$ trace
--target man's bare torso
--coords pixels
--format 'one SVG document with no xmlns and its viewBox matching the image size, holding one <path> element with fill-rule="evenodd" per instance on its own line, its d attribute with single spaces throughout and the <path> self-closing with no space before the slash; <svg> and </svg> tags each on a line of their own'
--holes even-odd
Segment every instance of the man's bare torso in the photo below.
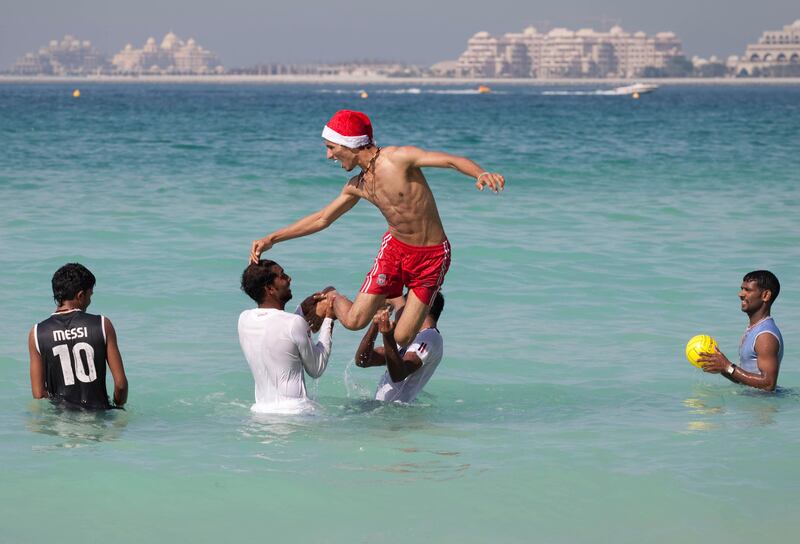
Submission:
<svg viewBox="0 0 800 544">
<path fill-rule="evenodd" d="M 343 193 L 359 197 L 369 201 L 378 208 L 386 219 L 390 233 L 401 242 L 417 246 L 432 246 L 443 242 L 446 238 L 433 194 L 420 168 L 412 166 L 403 158 L 403 147 L 391 147 L 381 148 L 372 169 L 351 178 L 343 190 Z"/>
</svg>

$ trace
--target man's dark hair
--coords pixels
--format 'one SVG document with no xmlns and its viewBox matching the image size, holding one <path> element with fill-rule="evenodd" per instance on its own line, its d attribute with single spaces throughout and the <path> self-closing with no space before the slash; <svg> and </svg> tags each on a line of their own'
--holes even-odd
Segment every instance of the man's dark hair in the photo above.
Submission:
<svg viewBox="0 0 800 544">
<path fill-rule="evenodd" d="M 244 270 L 241 280 L 241 289 L 258 304 L 262 303 L 265 296 L 265 288 L 273 283 L 278 276 L 273 269 L 277 263 L 270 260 L 262 259 L 257 263 L 252 263 Z"/>
<path fill-rule="evenodd" d="M 59 268 L 54 274 L 52 278 L 52 284 L 53 296 L 57 304 L 61 304 L 65 301 L 74 299 L 80 291 L 87 291 L 95 286 L 96 282 L 95 276 L 85 267 L 78 263 L 68 263 Z"/>
<path fill-rule="evenodd" d="M 434 299 L 429 310 L 429 314 L 434 320 L 438 321 L 440 315 L 444 307 L 445 300 L 441 292 L 437 292 L 437 294 Z"/>
<path fill-rule="evenodd" d="M 765 270 L 756 270 L 745 275 L 742 281 L 747 282 L 754 281 L 761 290 L 771 290 L 771 297 L 769 303 L 771 305 L 779 295 L 780 289 L 780 284 L 776 276 L 772 272 Z"/>
</svg>

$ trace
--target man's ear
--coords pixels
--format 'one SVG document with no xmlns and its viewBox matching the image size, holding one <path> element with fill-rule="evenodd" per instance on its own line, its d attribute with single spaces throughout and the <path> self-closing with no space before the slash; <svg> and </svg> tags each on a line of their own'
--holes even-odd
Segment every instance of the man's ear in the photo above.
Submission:
<svg viewBox="0 0 800 544">
<path fill-rule="evenodd" d="M 769 289 L 764 289 L 762 292 L 761 297 L 763 302 L 767 303 L 772 301 L 772 291 Z"/>
</svg>

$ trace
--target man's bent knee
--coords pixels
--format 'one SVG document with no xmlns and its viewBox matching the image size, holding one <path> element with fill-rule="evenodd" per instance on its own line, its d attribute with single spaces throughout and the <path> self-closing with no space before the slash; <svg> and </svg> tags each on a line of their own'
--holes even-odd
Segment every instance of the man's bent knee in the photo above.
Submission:
<svg viewBox="0 0 800 544">
<path fill-rule="evenodd" d="M 345 328 L 352 330 L 358 330 L 363 328 L 371 322 L 377 310 L 385 301 L 385 297 L 376 295 L 365 295 L 360 293 L 342 316 L 337 314 L 337 317 Z"/>
</svg>

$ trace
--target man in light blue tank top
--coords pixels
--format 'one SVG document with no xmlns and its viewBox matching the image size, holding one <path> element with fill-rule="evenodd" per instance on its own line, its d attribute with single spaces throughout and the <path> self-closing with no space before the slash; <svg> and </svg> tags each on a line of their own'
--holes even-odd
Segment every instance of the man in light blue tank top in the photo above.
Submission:
<svg viewBox="0 0 800 544">
<path fill-rule="evenodd" d="M 783 354 L 783 338 L 770 313 L 772 305 L 780 292 L 780 285 L 776 275 L 763 269 L 746 274 L 743 279 L 739 296 L 741 303 L 741 310 L 749 316 L 749 324 L 742 338 L 739 350 L 740 362 L 738 366 L 732 363 L 718 350 L 713 353 L 701 353 L 698 361 L 703 364 L 704 372 L 719 373 L 734 382 L 769 391 L 773 391 L 776 387 L 779 369 Z"/>
</svg>

